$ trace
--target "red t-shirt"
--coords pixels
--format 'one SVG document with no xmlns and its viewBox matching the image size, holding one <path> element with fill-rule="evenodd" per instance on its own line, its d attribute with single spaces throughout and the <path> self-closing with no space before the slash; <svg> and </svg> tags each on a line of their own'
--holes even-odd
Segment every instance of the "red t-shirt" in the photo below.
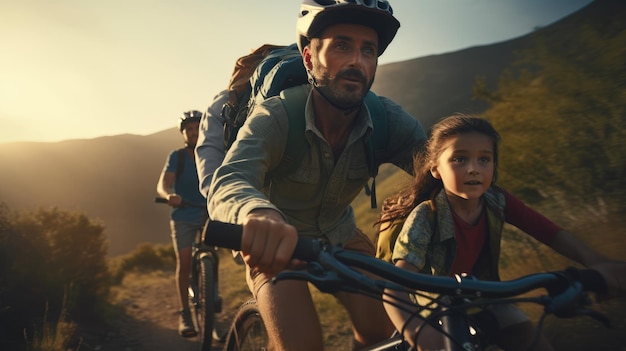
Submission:
<svg viewBox="0 0 626 351">
<path fill-rule="evenodd" d="M 488 230 L 487 213 L 483 210 L 480 217 L 475 225 L 468 224 L 453 213 L 453 218 L 455 230 L 455 237 L 457 248 L 451 271 L 452 275 L 465 272 L 472 272 L 475 263 L 479 256 L 486 239 Z M 506 203 L 504 210 L 505 222 L 513 225 L 533 237 L 537 240 L 549 246 L 552 243 L 557 233 L 563 229 L 536 211 L 528 207 L 521 201 L 506 191 L 503 191 Z"/>
</svg>

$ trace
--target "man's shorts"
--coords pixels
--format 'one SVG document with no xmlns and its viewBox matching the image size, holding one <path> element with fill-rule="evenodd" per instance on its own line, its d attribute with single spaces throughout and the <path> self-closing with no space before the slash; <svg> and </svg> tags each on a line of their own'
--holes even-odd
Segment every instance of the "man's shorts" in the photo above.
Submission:
<svg viewBox="0 0 626 351">
<path fill-rule="evenodd" d="M 202 232 L 205 222 L 203 221 L 191 222 L 193 221 L 176 221 L 170 220 L 171 237 L 175 252 L 180 250 L 184 248 L 191 247 L 195 240 L 197 235 L 198 235 Z"/>
<path fill-rule="evenodd" d="M 375 247 L 371 240 L 359 229 L 357 228 L 352 238 L 343 246 L 347 250 L 359 252 L 372 256 L 375 256 Z M 269 280 L 266 275 L 256 272 L 252 272 L 247 265 L 246 268 L 246 276 L 249 289 L 255 297 L 262 286 L 269 282 Z"/>
</svg>

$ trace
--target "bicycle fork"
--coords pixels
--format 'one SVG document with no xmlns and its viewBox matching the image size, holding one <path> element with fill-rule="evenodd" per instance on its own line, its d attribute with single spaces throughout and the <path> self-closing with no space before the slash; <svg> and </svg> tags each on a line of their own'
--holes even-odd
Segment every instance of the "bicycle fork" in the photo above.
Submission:
<svg viewBox="0 0 626 351">
<path fill-rule="evenodd" d="M 199 295 L 199 274 L 200 270 L 198 266 L 200 263 L 200 259 L 205 256 L 209 256 L 213 263 L 213 268 L 215 280 L 212 285 L 213 285 L 215 301 L 214 302 L 215 313 L 220 313 L 222 308 L 222 300 L 218 293 L 218 263 L 219 257 L 215 251 L 208 249 L 202 249 L 194 244 L 193 249 L 192 257 L 191 282 L 193 283 L 188 286 L 188 296 L 193 306 L 196 307 L 201 303 Z"/>
<path fill-rule="evenodd" d="M 442 329 L 445 333 L 444 338 L 444 350 L 455 351 L 476 351 L 476 346 L 471 338 L 476 335 L 476 330 L 472 327 L 470 325 L 464 311 L 457 309 L 450 309 L 447 307 L 443 307 L 442 312 L 441 323 Z"/>
</svg>

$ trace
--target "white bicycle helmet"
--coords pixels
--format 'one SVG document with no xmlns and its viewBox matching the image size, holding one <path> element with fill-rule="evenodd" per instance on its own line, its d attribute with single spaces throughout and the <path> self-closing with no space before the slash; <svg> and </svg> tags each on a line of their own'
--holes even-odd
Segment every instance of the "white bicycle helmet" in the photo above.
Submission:
<svg viewBox="0 0 626 351">
<path fill-rule="evenodd" d="M 304 47 L 310 42 L 310 38 L 313 38 L 329 25 L 345 23 L 357 24 L 373 28 L 378 33 L 379 41 L 378 56 L 382 55 L 395 36 L 400 24 L 398 20 L 394 17 L 392 8 L 387 0 L 304 0 L 300 8 L 297 23 L 297 43 L 301 54 Z"/>
<path fill-rule="evenodd" d="M 191 111 L 184 112 L 182 116 L 180 117 L 179 122 L 179 129 L 181 133 L 185 128 L 188 123 L 193 122 L 200 122 L 202 116 L 202 112 L 195 110 L 189 110 Z"/>
</svg>

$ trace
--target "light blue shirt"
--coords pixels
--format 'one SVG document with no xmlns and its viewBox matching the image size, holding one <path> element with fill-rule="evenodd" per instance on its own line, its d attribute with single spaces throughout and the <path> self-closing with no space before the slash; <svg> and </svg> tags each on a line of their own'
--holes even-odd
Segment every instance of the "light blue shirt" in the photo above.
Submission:
<svg viewBox="0 0 626 351">
<path fill-rule="evenodd" d="M 181 196 L 184 201 L 196 204 L 201 205 L 206 203 L 206 198 L 200 192 L 198 184 L 198 178 L 196 165 L 194 161 L 191 157 L 188 152 L 184 152 L 185 161 L 183 170 L 179 178 L 175 180 L 173 186 L 175 193 Z M 171 208 L 170 218 L 175 221 L 186 221 L 195 222 L 206 217 L 206 210 L 202 208 L 189 206 L 185 207 Z M 167 159 L 166 163 L 163 171 L 176 173 L 178 166 L 178 150 L 174 150 L 170 154 Z"/>
</svg>

